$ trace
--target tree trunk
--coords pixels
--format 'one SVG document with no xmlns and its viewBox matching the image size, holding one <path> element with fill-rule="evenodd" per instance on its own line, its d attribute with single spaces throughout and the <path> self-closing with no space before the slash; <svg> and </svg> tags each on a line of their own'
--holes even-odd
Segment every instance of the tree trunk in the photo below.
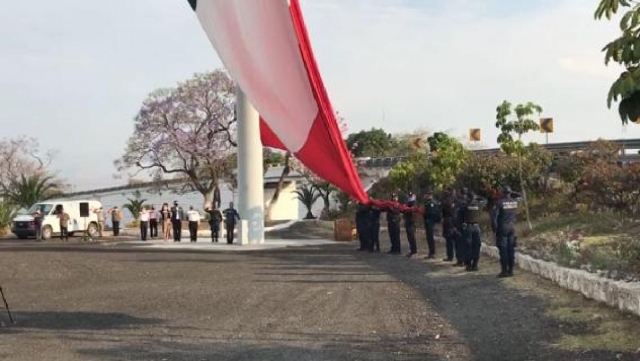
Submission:
<svg viewBox="0 0 640 361">
<path fill-rule="evenodd" d="M 203 210 L 204 209 L 210 208 L 213 202 L 214 198 L 214 192 L 212 189 L 211 191 L 203 193 L 202 194 L 204 198 L 203 206 Z"/>
<path fill-rule="evenodd" d="M 285 165 L 277 183 L 276 188 L 266 211 L 266 221 L 272 221 L 272 212 L 275 207 L 275 204 L 277 204 L 280 194 L 284 186 L 285 177 L 290 173 L 290 161 L 291 155 L 288 151 L 285 156 L 285 160 L 284 161 Z"/>
<path fill-rule="evenodd" d="M 331 193 L 327 193 L 325 197 L 325 195 L 322 196 L 324 204 L 323 209 L 321 213 L 321 219 L 328 219 L 329 215 L 330 205 L 330 197 Z"/>
<path fill-rule="evenodd" d="M 310 220 L 315 219 L 315 218 L 310 209 L 308 209 L 307 214 L 305 218 L 306 220 Z"/>
</svg>

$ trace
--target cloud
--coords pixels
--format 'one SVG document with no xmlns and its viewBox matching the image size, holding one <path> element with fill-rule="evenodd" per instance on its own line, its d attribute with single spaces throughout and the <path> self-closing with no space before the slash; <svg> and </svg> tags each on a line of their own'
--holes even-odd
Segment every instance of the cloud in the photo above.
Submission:
<svg viewBox="0 0 640 361">
<path fill-rule="evenodd" d="M 566 70 L 573 73 L 583 76 L 592 77 L 604 77 L 610 80 L 617 74 L 620 72 L 620 68 L 616 67 L 605 67 L 600 58 L 597 62 L 591 59 L 568 57 L 559 60 L 559 64 Z"/>
</svg>

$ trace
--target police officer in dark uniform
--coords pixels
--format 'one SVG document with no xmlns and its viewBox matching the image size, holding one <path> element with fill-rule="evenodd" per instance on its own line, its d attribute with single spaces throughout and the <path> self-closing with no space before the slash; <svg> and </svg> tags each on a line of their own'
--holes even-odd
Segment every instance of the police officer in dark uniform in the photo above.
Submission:
<svg viewBox="0 0 640 361">
<path fill-rule="evenodd" d="M 441 206 L 442 218 L 442 224 L 443 236 L 446 242 L 446 258 L 442 261 L 449 262 L 453 261 L 455 253 L 455 242 L 457 235 L 457 231 L 455 227 L 455 219 L 457 211 L 456 209 L 455 192 L 451 189 L 446 189 Z"/>
<path fill-rule="evenodd" d="M 417 254 L 417 249 L 416 238 L 415 233 L 416 233 L 414 216 L 414 212 L 410 211 L 407 211 L 403 213 L 404 218 L 405 228 L 407 235 L 408 242 L 410 247 L 410 252 L 405 257 L 410 258 Z M 409 191 L 409 198 L 408 196 L 407 206 L 412 208 L 415 207 L 416 199 L 415 195 Z"/>
<path fill-rule="evenodd" d="M 396 255 L 401 254 L 401 243 L 400 238 L 401 230 L 400 226 L 401 218 L 401 213 L 397 210 L 391 208 L 386 210 L 386 217 L 391 246 L 389 254 L 394 254 Z M 397 194 L 392 194 L 392 201 L 398 202 L 398 198 Z"/>
<path fill-rule="evenodd" d="M 480 254 L 481 244 L 481 230 L 479 224 L 482 212 L 487 203 L 486 199 L 477 196 L 472 192 L 468 192 L 467 199 L 465 206 L 461 211 L 461 227 L 463 231 L 464 248 L 466 271 L 477 271 Z"/>
<path fill-rule="evenodd" d="M 370 230 L 370 217 L 369 210 L 368 206 L 362 203 L 358 203 L 358 207 L 356 213 L 356 227 L 358 238 L 360 242 L 360 247 L 357 251 L 367 251 L 369 248 L 371 231 Z"/>
<path fill-rule="evenodd" d="M 423 218 L 426 235 L 426 237 L 429 253 L 426 259 L 431 259 L 435 258 L 436 249 L 435 248 L 435 243 L 434 232 L 436 223 L 440 222 L 440 215 L 439 204 L 433 197 L 432 191 L 428 189 L 425 195 L 424 211 Z"/>
<path fill-rule="evenodd" d="M 380 220 L 381 210 L 374 206 L 371 206 L 369 211 L 370 221 L 370 237 L 369 252 L 380 252 L 380 244 L 379 240 L 380 230 Z"/>
<path fill-rule="evenodd" d="M 514 199 L 510 187 L 504 186 L 502 194 L 502 198 L 496 203 L 495 222 L 497 227 L 500 256 L 501 272 L 498 277 L 512 277 L 513 271 L 515 260 L 515 223 L 517 219 L 518 209 L 518 200 Z"/>
<path fill-rule="evenodd" d="M 455 195 L 455 227 L 457 231 L 457 236 L 455 239 L 455 244 L 456 262 L 455 266 L 462 267 L 466 265 L 468 255 L 467 248 L 467 242 L 465 237 L 466 229 L 463 229 L 463 223 L 461 222 L 462 212 L 466 209 L 468 189 L 466 188 L 461 188 L 460 192 Z"/>
</svg>

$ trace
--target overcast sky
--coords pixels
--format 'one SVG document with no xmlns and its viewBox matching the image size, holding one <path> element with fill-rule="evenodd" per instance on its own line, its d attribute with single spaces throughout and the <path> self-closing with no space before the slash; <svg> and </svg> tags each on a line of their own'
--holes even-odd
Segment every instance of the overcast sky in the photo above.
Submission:
<svg viewBox="0 0 640 361">
<path fill-rule="evenodd" d="M 640 138 L 640 126 L 621 127 L 617 112 L 606 108 L 606 94 L 619 69 L 604 66 L 601 48 L 618 33 L 617 22 L 595 22 L 592 15 L 598 1 L 570 0 L 303 0 L 303 9 L 319 65 L 334 106 L 347 120 L 350 132 L 377 126 L 391 132 L 407 132 L 417 128 L 449 131 L 455 136 L 466 136 L 470 127 L 483 128 L 483 143 L 494 147 L 497 134 L 493 127 L 496 107 L 504 99 L 516 102 L 534 101 L 542 105 L 546 115 L 556 118 L 556 133 L 549 138 L 551 142 L 610 138 Z M 112 163 L 121 154 L 134 126 L 132 121 L 146 95 L 158 87 L 171 86 L 195 73 L 214 69 L 222 65 L 185 0 L 120 0 L 98 1 L 72 0 L 26 0 L 2 2 L 0 11 L 0 137 L 28 135 L 38 138 L 44 148 L 59 150 L 54 167 L 79 190 L 119 184 Z M 542 135 L 531 138 L 543 142 Z"/>
</svg>

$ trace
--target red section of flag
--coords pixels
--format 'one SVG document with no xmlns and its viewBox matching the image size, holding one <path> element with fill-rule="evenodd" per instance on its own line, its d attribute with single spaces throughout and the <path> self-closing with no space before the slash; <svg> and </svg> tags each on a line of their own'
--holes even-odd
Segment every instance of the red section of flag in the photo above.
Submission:
<svg viewBox="0 0 640 361">
<path fill-rule="evenodd" d="M 352 197 L 356 201 L 365 203 L 369 200 L 342 137 L 337 121 L 335 113 L 332 108 L 314 56 L 298 0 L 291 0 L 290 9 L 293 23 L 299 43 L 302 57 L 319 111 L 311 129 L 306 143 L 295 155 L 305 166 L 319 177 L 331 183 Z M 283 145 L 276 136 L 266 125 L 262 134 L 263 144 L 270 146 Z"/>
<path fill-rule="evenodd" d="M 287 151 L 287 149 L 277 135 L 275 134 L 264 120 L 264 119 L 260 118 L 260 125 L 261 141 L 263 146 L 283 150 Z"/>
</svg>

